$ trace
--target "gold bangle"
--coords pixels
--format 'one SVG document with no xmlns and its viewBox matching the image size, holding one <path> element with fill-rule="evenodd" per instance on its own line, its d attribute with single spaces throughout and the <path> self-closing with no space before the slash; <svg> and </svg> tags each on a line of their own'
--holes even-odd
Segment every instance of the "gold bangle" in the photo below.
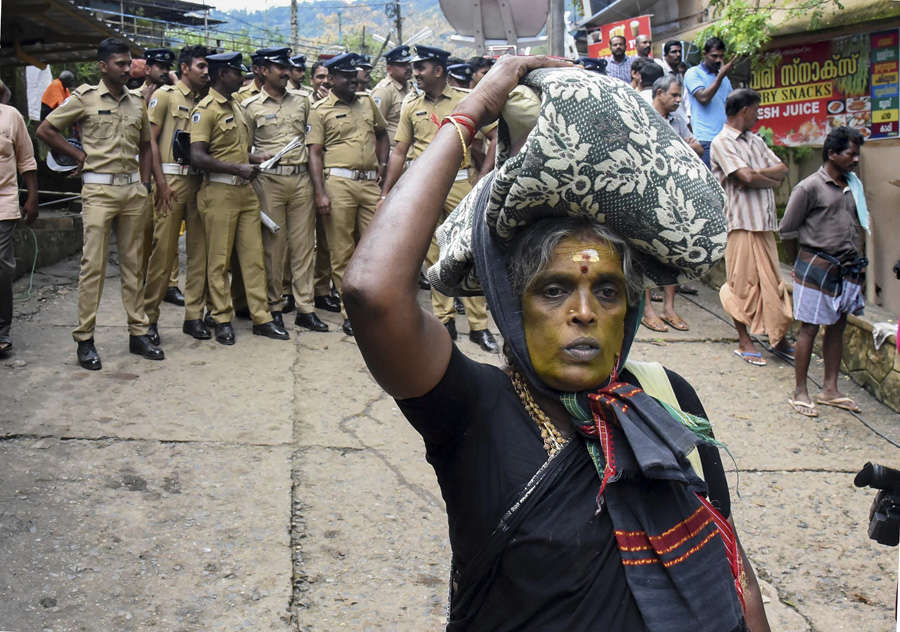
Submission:
<svg viewBox="0 0 900 632">
<path fill-rule="evenodd" d="M 448 118 L 453 124 L 458 134 L 461 144 L 463 151 L 463 161 L 460 163 L 465 165 L 468 161 L 468 153 L 467 144 L 463 133 L 463 129 L 460 123 L 459 123 L 452 118 Z"/>
</svg>

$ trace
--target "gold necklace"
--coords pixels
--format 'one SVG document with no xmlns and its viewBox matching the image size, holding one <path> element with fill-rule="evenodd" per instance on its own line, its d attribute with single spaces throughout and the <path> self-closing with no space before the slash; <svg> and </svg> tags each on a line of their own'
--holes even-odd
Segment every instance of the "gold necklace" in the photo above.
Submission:
<svg viewBox="0 0 900 632">
<path fill-rule="evenodd" d="M 523 377 L 515 370 L 512 374 L 512 382 L 515 390 L 523 406 L 539 429 L 545 451 L 549 456 L 553 456 L 566 444 L 568 440 L 535 401 Z"/>
</svg>

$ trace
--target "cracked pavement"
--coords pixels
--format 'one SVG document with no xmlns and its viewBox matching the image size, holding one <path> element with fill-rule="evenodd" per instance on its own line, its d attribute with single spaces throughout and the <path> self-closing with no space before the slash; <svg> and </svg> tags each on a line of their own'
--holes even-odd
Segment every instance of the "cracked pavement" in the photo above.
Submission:
<svg viewBox="0 0 900 632">
<path fill-rule="evenodd" d="M 180 308 L 164 304 L 159 325 L 167 360 L 153 363 L 129 354 L 116 265 L 110 265 L 95 338 L 105 367 L 95 374 L 78 368 L 70 332 L 75 321 L 77 257 L 38 271 L 27 299 L 28 278 L 16 282 L 15 355 L 0 362 L 3 390 L 0 418 L 0 629 L 9 631 L 192 630 L 437 630 L 443 625 L 449 557 L 443 502 L 420 439 L 370 377 L 352 339 L 341 334 L 339 315 L 319 313 L 332 327 L 326 334 L 293 331 L 289 343 L 251 336 L 249 321 L 236 321 L 237 345 L 228 348 L 182 335 Z M 868 509 L 875 492 L 853 488 L 852 476 L 868 460 L 900 468 L 898 416 L 844 378 L 840 385 L 862 405 L 865 424 L 843 411 L 822 407 L 818 421 L 796 415 L 787 407 L 793 368 L 771 357 L 766 368 L 751 367 L 731 355 L 735 333 L 721 317 L 715 292 L 704 288 L 693 301 L 679 295 L 677 304 L 691 331 L 654 334 L 642 328 L 633 352 L 636 359 L 661 361 L 684 376 L 697 388 L 719 438 L 727 444 L 739 469 L 725 455 L 735 523 L 760 578 L 773 631 L 892 630 L 897 551 L 867 539 Z M 469 344 L 461 317 L 461 350 L 485 362 L 501 361 Z M 821 379 L 821 361 L 813 360 L 813 373 Z"/>
</svg>

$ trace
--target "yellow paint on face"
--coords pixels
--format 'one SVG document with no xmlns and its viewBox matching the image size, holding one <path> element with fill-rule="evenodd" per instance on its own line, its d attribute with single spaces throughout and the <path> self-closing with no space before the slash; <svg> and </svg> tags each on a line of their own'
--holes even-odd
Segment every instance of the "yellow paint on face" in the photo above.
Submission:
<svg viewBox="0 0 900 632">
<path fill-rule="evenodd" d="M 609 377 L 622 346 L 627 305 L 626 284 L 621 258 L 610 243 L 598 237 L 569 237 L 558 244 L 547 267 L 533 279 L 522 297 L 523 322 L 530 359 L 537 374 L 545 384 L 557 390 L 571 392 L 597 388 Z"/>
</svg>

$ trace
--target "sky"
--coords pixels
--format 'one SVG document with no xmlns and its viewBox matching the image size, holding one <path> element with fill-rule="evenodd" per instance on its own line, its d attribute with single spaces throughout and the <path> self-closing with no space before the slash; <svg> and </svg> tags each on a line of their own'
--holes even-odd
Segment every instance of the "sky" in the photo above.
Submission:
<svg viewBox="0 0 900 632">
<path fill-rule="evenodd" d="M 229 11 L 237 9 L 249 9 L 254 8 L 260 11 L 266 8 L 271 8 L 279 6 L 286 6 L 290 5 L 290 0 L 256 0 L 255 2 L 250 0 L 206 0 L 206 3 L 214 7 L 220 11 Z M 192 0 L 196 2 L 203 2 L 203 0 Z"/>
</svg>

